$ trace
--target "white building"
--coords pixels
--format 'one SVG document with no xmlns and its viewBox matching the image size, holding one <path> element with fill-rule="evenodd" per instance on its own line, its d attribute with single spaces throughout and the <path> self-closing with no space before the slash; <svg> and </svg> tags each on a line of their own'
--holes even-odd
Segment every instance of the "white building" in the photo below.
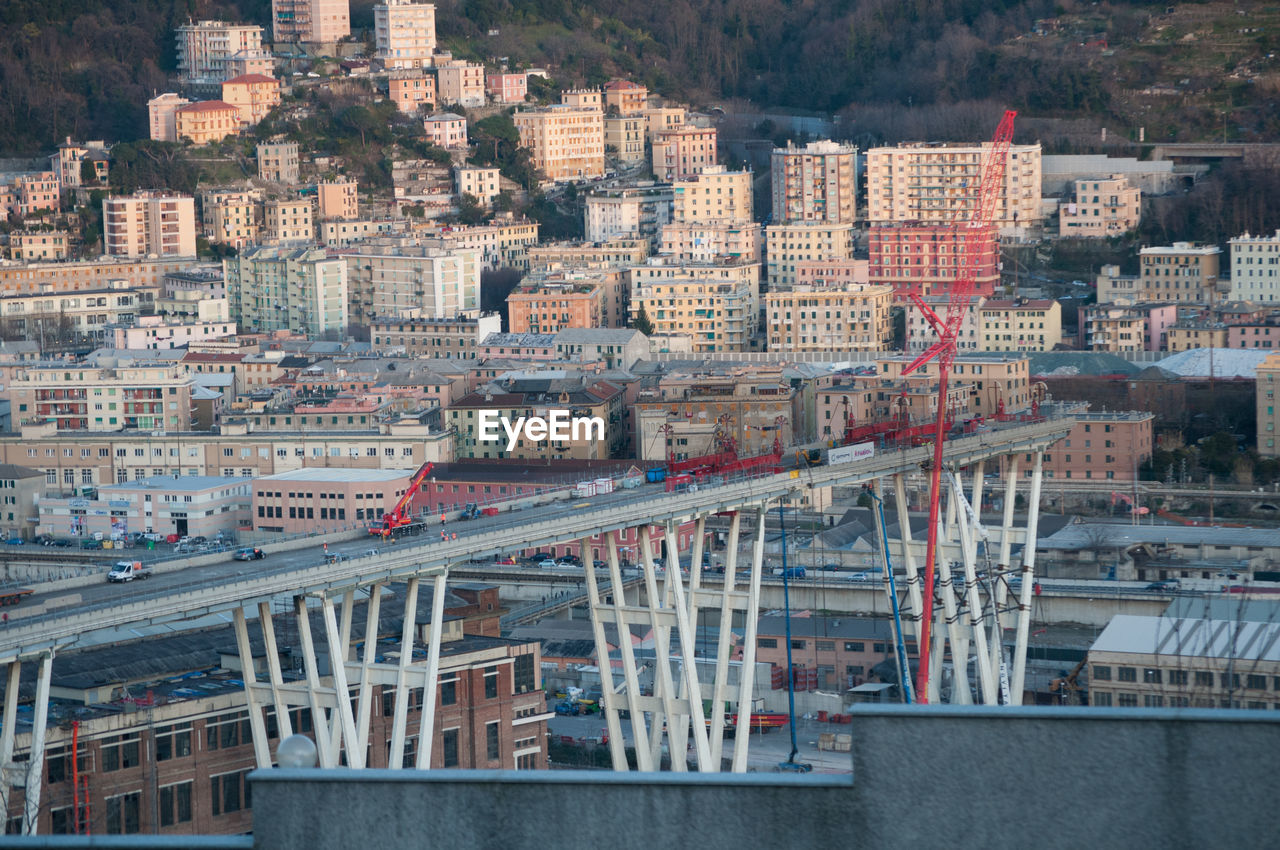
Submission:
<svg viewBox="0 0 1280 850">
<path fill-rule="evenodd" d="M 104 198 L 103 203 L 103 227 L 105 252 L 108 256 L 134 258 L 157 256 L 194 257 L 196 253 L 194 200 L 191 196 L 141 191 L 129 196 Z"/>
<path fill-rule="evenodd" d="M 1231 277 L 1228 301 L 1248 301 L 1266 304 L 1280 301 L 1280 230 L 1273 236 L 1252 236 L 1247 233 L 1229 241 Z"/>
<path fill-rule="evenodd" d="M 599 243 L 618 238 L 639 237 L 656 242 L 664 225 L 671 223 L 674 195 L 670 185 L 659 184 L 595 192 L 585 198 L 585 238 L 587 242 Z"/>
<path fill-rule="evenodd" d="M 287 330 L 315 337 L 329 331 L 345 334 L 348 323 L 348 289 L 347 262 L 340 258 L 329 258 L 325 250 L 308 247 L 277 247 L 264 246 L 246 249 L 237 257 L 224 260 L 224 276 L 232 318 L 243 328 L 251 328 L 261 331 Z"/>
<path fill-rule="evenodd" d="M 173 142 L 177 140 L 176 119 L 176 113 L 179 108 L 189 105 L 191 101 L 175 93 L 164 93 L 148 101 L 149 125 L 151 140 Z"/>
<path fill-rule="evenodd" d="M 408 0 L 387 0 L 374 7 L 376 56 L 387 70 L 424 68 L 431 66 L 436 45 L 435 4 L 412 2 Z"/>
<path fill-rule="evenodd" d="M 178 73 L 185 84 L 192 87 L 217 88 L 223 81 L 244 73 L 261 73 L 270 75 L 272 68 L 272 56 L 262 47 L 262 28 L 256 25 L 236 24 L 219 21 L 201 21 L 177 27 L 175 33 Z M 241 71 L 247 65 L 254 67 L 253 71 Z"/>
</svg>

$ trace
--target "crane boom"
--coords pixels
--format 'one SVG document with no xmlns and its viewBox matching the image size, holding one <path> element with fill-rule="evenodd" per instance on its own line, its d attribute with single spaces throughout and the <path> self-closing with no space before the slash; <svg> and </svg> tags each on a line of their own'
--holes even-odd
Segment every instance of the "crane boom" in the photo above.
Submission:
<svg viewBox="0 0 1280 850">
<path fill-rule="evenodd" d="M 417 493 L 422 483 L 434 468 L 433 462 L 428 461 L 421 466 L 412 478 L 409 486 L 397 501 L 392 510 L 383 514 L 380 524 L 370 527 L 370 533 L 384 537 L 390 534 L 394 529 L 409 524 L 413 518 L 405 511 Z"/>
</svg>

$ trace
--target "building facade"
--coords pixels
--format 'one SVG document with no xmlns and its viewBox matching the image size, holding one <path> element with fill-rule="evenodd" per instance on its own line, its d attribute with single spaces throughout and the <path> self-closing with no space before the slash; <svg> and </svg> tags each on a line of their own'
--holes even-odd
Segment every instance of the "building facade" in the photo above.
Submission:
<svg viewBox="0 0 1280 850">
<path fill-rule="evenodd" d="M 777 222 L 797 222 L 816 221 L 853 224 L 856 217 L 856 148 L 822 140 L 800 147 L 790 144 L 785 148 L 773 149 L 771 163 L 773 220 Z"/>
<path fill-rule="evenodd" d="M 657 241 L 662 227 L 671 220 L 674 197 L 671 187 L 653 186 L 632 188 L 597 190 L 586 196 L 584 207 L 585 231 L 586 242 L 598 243 L 620 238 L 646 239 L 653 243 Z"/>
<path fill-rule="evenodd" d="M 280 81 L 272 77 L 260 74 L 247 74 L 234 77 L 223 82 L 221 86 L 222 101 L 236 107 L 239 111 L 240 123 L 242 128 L 254 126 L 266 117 L 269 112 L 281 103 Z"/>
<path fill-rule="evenodd" d="M 300 181 L 298 142 L 260 143 L 256 149 L 258 172 L 260 179 L 292 185 Z"/>
<path fill-rule="evenodd" d="M 386 0 L 374 7 L 375 57 L 380 60 L 385 69 L 392 70 L 430 67 L 436 46 L 435 4 L 412 2 L 408 0 Z"/>
<path fill-rule="evenodd" d="M 272 0 L 272 27 L 275 42 L 328 44 L 337 42 L 350 35 L 350 17 L 349 0 Z"/>
<path fill-rule="evenodd" d="M 660 181 L 668 182 L 687 179 L 697 174 L 706 167 L 715 165 L 717 161 L 717 144 L 718 134 L 716 129 L 690 126 L 682 126 L 653 133 L 651 142 L 652 168 L 655 178 Z"/>
<path fill-rule="evenodd" d="M 310 242 L 314 240 L 313 206 L 311 200 L 291 199 L 272 199 L 263 203 L 263 242 L 270 244 L 278 244 L 294 242 Z"/>
<path fill-rule="evenodd" d="M 1252 236 L 1248 233 L 1230 240 L 1229 244 L 1231 273 L 1229 299 L 1233 301 L 1247 301 L 1263 304 L 1269 304 L 1280 301 L 1280 229 L 1272 236 Z"/>
<path fill-rule="evenodd" d="M 437 241 L 408 238 L 386 237 L 354 245 L 344 254 L 349 276 L 352 321 L 366 323 L 378 318 L 409 316 L 432 319 L 453 318 L 478 312 L 480 308 L 480 258 L 477 250 L 453 248 Z"/>
<path fill-rule="evenodd" d="M 1141 208 L 1141 190 L 1129 184 L 1124 175 L 1113 175 L 1108 179 L 1076 180 L 1074 200 L 1060 207 L 1059 220 L 1060 234 L 1065 237 L 1081 237 L 1100 238 L 1120 235 L 1136 228 L 1140 222 Z"/>
<path fill-rule="evenodd" d="M 163 93 L 151 99 L 147 103 L 149 117 L 150 139 L 157 141 L 177 142 L 178 138 L 176 119 L 176 112 L 179 108 L 191 104 L 190 100 L 175 93 Z"/>
<path fill-rule="evenodd" d="M 439 66 L 436 71 L 437 92 L 441 104 L 471 108 L 483 106 L 485 102 L 485 81 L 483 65 L 457 60 L 452 60 Z"/>
<path fill-rule="evenodd" d="M 223 260 L 224 276 L 232 318 L 242 327 L 265 332 L 285 330 L 316 337 L 328 332 L 344 334 L 349 323 L 347 262 L 340 258 L 329 258 L 323 249 L 261 246 L 243 251 L 239 256 Z"/>
<path fill-rule="evenodd" d="M 870 282 L 892 286 L 897 300 L 906 301 L 911 293 L 922 296 L 947 292 L 966 268 L 972 274 L 974 295 L 990 297 L 1000 282 L 1000 259 L 998 239 L 993 229 L 971 230 L 962 227 L 909 224 L 883 224 L 868 228 Z M 966 266 L 959 264 L 963 257 Z"/>
<path fill-rule="evenodd" d="M 1062 342 L 1061 303 L 1051 299 L 988 299 L 974 309 L 980 314 L 982 351 L 1009 351 L 1036 352 L 1051 351 Z"/>
<path fill-rule="evenodd" d="M 1143 411 L 1075 414 L 1076 422 L 1066 438 L 1044 454 L 1044 475 L 1048 478 L 1129 482 L 1137 480 L 1141 466 L 1151 459 L 1154 446 L 1153 437 L 1154 414 Z"/>
<path fill-rule="evenodd" d="M 1176 242 L 1171 246 L 1142 248 L 1139 253 L 1140 273 L 1139 285 L 1145 300 L 1181 303 L 1211 303 L 1219 298 L 1219 258 L 1222 250 L 1217 246 L 1201 246 L 1185 242 Z"/>
<path fill-rule="evenodd" d="M 402 350 L 408 356 L 446 359 L 475 360 L 479 355 L 480 344 L 488 335 L 501 332 L 501 318 L 496 312 L 470 318 L 397 318 L 391 317 L 375 319 L 370 323 L 371 343 L 375 349 L 390 352 Z"/>
<path fill-rule="evenodd" d="M 512 116 L 520 137 L 520 145 L 529 149 L 533 166 L 540 171 L 547 182 L 572 181 L 603 177 L 604 170 L 603 114 L 598 106 L 578 106 L 562 103 L 531 111 L 519 111 Z"/>
<path fill-rule="evenodd" d="M 178 107 L 174 112 L 175 139 L 166 139 L 166 141 L 176 141 L 189 140 L 193 145 L 200 146 L 218 142 L 238 132 L 241 126 L 241 108 L 217 99 L 211 101 L 201 101 Z"/>
<path fill-rule="evenodd" d="M 420 74 L 405 74 L 403 75 L 394 75 L 388 80 L 389 96 L 402 113 L 413 114 L 433 108 L 437 102 L 436 77 Z"/>
<path fill-rule="evenodd" d="M 529 76 L 524 73 L 499 73 L 486 75 L 485 81 L 486 91 L 491 101 L 499 103 L 521 103 L 526 99 L 528 88 L 527 81 Z"/>
<path fill-rule="evenodd" d="M 316 185 L 318 213 L 320 220 L 354 220 L 359 218 L 358 201 L 358 182 L 351 178 L 334 178 L 336 179 L 319 181 Z"/>
<path fill-rule="evenodd" d="M 103 199 L 103 229 L 104 251 L 108 256 L 125 258 L 162 257 L 196 257 L 194 199 L 189 196 L 141 191 L 129 196 L 110 197 Z"/>
<path fill-rule="evenodd" d="M 671 189 L 673 197 L 672 222 L 683 224 L 707 224 L 716 223 L 747 224 L 753 221 L 752 171 L 731 171 L 723 166 L 710 165 L 705 167 L 696 175 L 673 182 Z"/>
<path fill-rule="evenodd" d="M 848 261 L 853 259 L 853 228 L 851 224 L 833 224 L 817 221 L 790 224 L 772 224 L 765 228 L 767 278 L 770 288 L 788 288 L 798 284 L 798 268 L 800 264 L 816 261 Z"/>
<path fill-rule="evenodd" d="M 423 120 L 425 138 L 440 147 L 447 149 L 465 149 L 468 143 L 466 119 L 453 113 L 447 112 L 426 116 Z"/>
<path fill-rule="evenodd" d="M 891 318 L 892 290 L 885 286 L 855 285 L 844 287 L 818 287 L 798 285 L 789 289 L 765 293 L 764 299 L 769 351 L 829 351 L 836 352 L 854 350 L 879 351 L 890 347 L 893 335 Z"/>
<path fill-rule="evenodd" d="M 118 358 L 102 365 L 76 364 L 74 369 L 59 365 L 32 364 L 13 371 L 5 393 L 11 401 L 14 426 L 45 422 L 53 423 L 56 431 L 117 431 L 130 429 L 186 431 L 190 428 L 194 380 L 183 367 L 170 363 Z"/>
</svg>

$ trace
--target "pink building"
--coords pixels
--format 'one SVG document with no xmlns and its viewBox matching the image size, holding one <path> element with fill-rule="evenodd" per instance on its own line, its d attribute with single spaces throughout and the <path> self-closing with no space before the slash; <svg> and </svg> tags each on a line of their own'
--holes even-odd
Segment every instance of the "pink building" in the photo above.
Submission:
<svg viewBox="0 0 1280 850">
<path fill-rule="evenodd" d="M 409 114 L 417 113 L 422 107 L 433 107 L 437 100 L 437 88 L 435 78 L 431 76 L 413 75 L 409 76 L 394 77 L 389 80 L 389 96 L 400 111 Z"/>
<path fill-rule="evenodd" d="M 332 531 L 375 522 L 391 509 L 407 489 L 416 469 L 384 469 L 309 467 L 257 478 L 253 481 L 252 520 L 255 531 L 293 534 L 317 531 Z"/>
<path fill-rule="evenodd" d="M 837 288 L 853 284 L 869 284 L 869 260 L 847 259 L 834 259 L 832 260 L 800 261 L 796 263 L 797 284 Z"/>
<path fill-rule="evenodd" d="M 45 171 L 7 175 L 7 179 L 0 179 L 0 210 L 10 215 L 29 216 L 42 210 L 55 211 L 59 208 L 59 183 L 53 171 Z"/>
<path fill-rule="evenodd" d="M 1273 323 L 1262 322 L 1228 326 L 1227 330 L 1228 348 L 1263 349 L 1280 348 L 1280 325 Z"/>
<path fill-rule="evenodd" d="M 467 148 L 468 143 L 466 119 L 453 113 L 439 113 L 423 118 L 424 130 L 426 138 L 442 148 L 451 149 Z"/>
<path fill-rule="evenodd" d="M 653 172 L 657 180 L 666 182 L 687 179 L 699 173 L 703 168 L 717 164 L 717 130 L 713 128 L 703 128 L 691 126 L 683 126 L 654 133 L 652 144 Z"/>
<path fill-rule="evenodd" d="M 1044 473 L 1047 478 L 1132 482 L 1137 476 L 1139 467 L 1152 457 L 1154 413 L 1142 411 L 1125 412 L 1075 414 L 1076 423 L 1063 441 L 1054 445 L 1044 456 Z M 1031 457 L 1025 458 L 1029 475 Z"/>
<path fill-rule="evenodd" d="M 524 101 L 528 92 L 527 79 L 527 74 L 521 73 L 488 74 L 485 80 L 486 90 L 491 100 L 502 103 L 519 103 Z"/>
<path fill-rule="evenodd" d="M 975 280 L 974 296 L 990 297 L 1000 280 L 999 248 L 995 230 L 991 228 L 976 233 L 963 227 L 944 225 L 928 225 L 913 222 L 875 225 L 868 230 L 870 282 L 893 286 L 895 301 L 905 301 L 911 293 L 927 296 L 936 291 L 943 294 L 959 277 L 958 257 L 962 249 Z"/>
</svg>

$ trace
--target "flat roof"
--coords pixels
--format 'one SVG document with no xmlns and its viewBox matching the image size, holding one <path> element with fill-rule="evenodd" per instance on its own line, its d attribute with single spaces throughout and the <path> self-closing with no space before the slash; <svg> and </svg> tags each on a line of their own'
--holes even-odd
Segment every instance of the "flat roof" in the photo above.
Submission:
<svg viewBox="0 0 1280 850">
<path fill-rule="evenodd" d="M 1158 616 L 1116 615 L 1111 621 L 1089 651 L 1139 654 L 1153 657 L 1162 656 L 1233 658 L 1239 661 L 1280 661 L 1280 623 L 1199 618 L 1174 618 Z"/>
<path fill-rule="evenodd" d="M 320 467 L 299 469 L 260 477 L 254 480 L 290 481 L 301 482 L 349 482 L 353 483 L 372 482 L 387 482 L 412 477 L 416 470 L 408 468 L 402 469 L 327 468 Z"/>
</svg>

